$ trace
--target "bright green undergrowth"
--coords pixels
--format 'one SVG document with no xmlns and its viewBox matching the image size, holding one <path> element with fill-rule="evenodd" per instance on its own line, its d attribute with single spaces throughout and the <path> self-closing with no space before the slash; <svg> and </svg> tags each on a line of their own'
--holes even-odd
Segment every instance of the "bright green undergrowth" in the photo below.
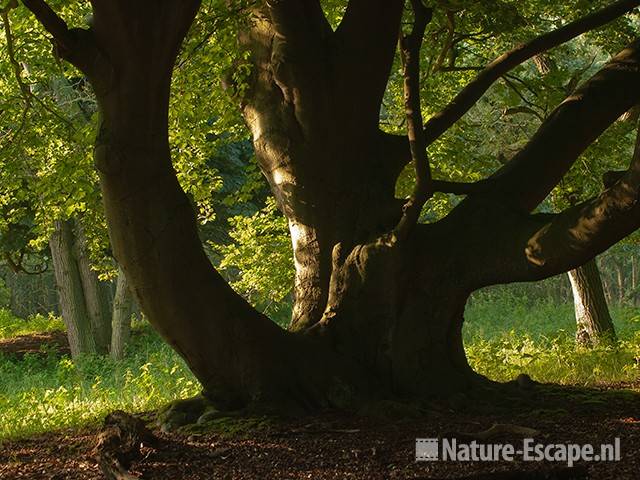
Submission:
<svg viewBox="0 0 640 480">
<path fill-rule="evenodd" d="M 74 364 L 68 357 L 61 357 L 53 352 L 47 352 L 43 355 L 28 355 L 20 360 L 8 357 L 0 357 L 0 439 L 23 437 L 47 431 L 90 424 L 101 420 L 108 412 L 118 409 L 134 412 L 152 410 L 176 399 L 195 395 L 198 391 L 197 383 L 183 362 L 157 335 L 145 328 L 133 338 L 128 357 L 122 361 L 114 361 L 108 358 L 86 357 Z"/>
<path fill-rule="evenodd" d="M 507 296 L 478 296 L 472 300 L 467 308 L 464 335 L 466 351 L 470 362 L 475 370 L 495 380 L 504 381 L 512 380 L 521 373 L 527 373 L 538 382 L 581 385 L 595 385 L 605 383 L 636 381 L 640 376 L 640 311 L 634 308 L 614 306 L 610 308 L 619 339 L 615 345 L 603 345 L 592 348 L 578 347 L 574 341 L 575 327 L 574 309 L 572 303 L 560 304 L 549 301 L 529 301 L 525 298 Z"/>
<path fill-rule="evenodd" d="M 33 315 L 27 319 L 16 318 L 9 310 L 4 309 L 0 309 L 0 340 L 11 338 L 22 335 L 34 333 L 42 333 L 64 329 L 61 318 L 53 315 L 46 316 L 41 314 L 37 314 Z"/>
<path fill-rule="evenodd" d="M 106 358 L 86 357 L 75 364 L 67 357 L 61 357 L 53 351 L 39 355 L 27 355 L 23 360 L 0 355 L 0 439 L 24 437 L 46 431 L 95 423 L 111 410 L 143 411 L 155 409 L 175 399 L 191 396 L 198 392 L 198 384 L 181 359 L 147 326 L 139 326 L 126 359 L 118 362 Z M 615 346 L 590 349 L 576 347 L 573 338 L 575 328 L 572 305 L 530 300 L 504 293 L 500 295 L 477 295 L 470 303 L 466 311 L 465 342 L 470 362 L 477 371 L 494 379 L 503 381 L 511 380 L 524 371 L 540 382 L 586 385 L 637 380 L 640 374 L 640 315 L 636 309 L 612 307 L 612 312 L 620 340 Z M 11 318 L 5 325 L 5 317 L 0 317 L 0 326 L 3 337 L 61 327 L 59 320 L 36 317 L 26 321 Z"/>
</svg>

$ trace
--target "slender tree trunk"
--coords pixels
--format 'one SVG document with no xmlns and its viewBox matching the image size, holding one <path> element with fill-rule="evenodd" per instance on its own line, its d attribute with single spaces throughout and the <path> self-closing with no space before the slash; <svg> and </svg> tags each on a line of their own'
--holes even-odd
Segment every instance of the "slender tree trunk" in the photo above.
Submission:
<svg viewBox="0 0 640 480">
<path fill-rule="evenodd" d="M 631 299 L 632 305 L 636 306 L 637 304 L 638 294 L 637 290 L 638 286 L 637 277 L 638 277 L 637 266 L 637 259 L 635 254 L 631 254 L 631 288 L 632 294 Z"/>
<path fill-rule="evenodd" d="M 110 301 L 107 286 L 99 281 L 97 273 L 92 269 L 87 248 L 87 240 L 82 226 L 76 222 L 74 248 L 74 253 L 80 274 L 86 307 L 87 312 L 91 323 L 91 328 L 95 341 L 97 352 L 101 354 L 108 354 L 111 338 L 111 318 Z"/>
<path fill-rule="evenodd" d="M 617 302 L 621 305 L 623 304 L 625 299 L 624 276 L 624 271 L 621 262 L 617 260 L 614 261 L 617 289 L 618 296 L 617 294 Z"/>
<path fill-rule="evenodd" d="M 74 358 L 83 353 L 96 353 L 97 349 L 92 332 L 90 318 L 86 307 L 81 275 L 74 254 L 74 240 L 73 225 L 71 221 L 56 221 L 54 232 L 50 240 L 50 246 L 62 315 L 67 331 L 71 352 Z"/>
<path fill-rule="evenodd" d="M 577 342 L 584 345 L 594 345 L 604 341 L 610 341 L 615 340 L 616 336 L 614 327 L 605 298 L 601 280 L 595 258 L 583 266 L 568 272 L 572 287 L 575 307 L 575 313 L 577 325 L 576 338 Z"/>
<path fill-rule="evenodd" d="M 111 349 L 111 357 L 117 360 L 122 359 L 124 355 L 124 350 L 130 336 L 132 314 L 134 305 L 133 299 L 130 292 L 128 283 L 124 272 L 121 267 L 118 273 L 115 296 L 113 303 L 112 326 Z"/>
</svg>

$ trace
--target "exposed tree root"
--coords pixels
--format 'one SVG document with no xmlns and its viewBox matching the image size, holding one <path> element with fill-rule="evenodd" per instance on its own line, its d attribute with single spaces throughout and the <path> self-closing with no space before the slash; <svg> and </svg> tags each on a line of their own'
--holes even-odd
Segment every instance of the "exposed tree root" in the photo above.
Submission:
<svg viewBox="0 0 640 480">
<path fill-rule="evenodd" d="M 98 437 L 97 442 L 93 455 L 107 480 L 138 480 L 136 476 L 129 474 L 128 469 L 133 461 L 141 456 L 141 446 L 145 443 L 151 445 L 156 444 L 158 440 L 146 427 L 143 421 L 122 411 L 114 411 L 105 418 L 104 426 Z"/>
</svg>

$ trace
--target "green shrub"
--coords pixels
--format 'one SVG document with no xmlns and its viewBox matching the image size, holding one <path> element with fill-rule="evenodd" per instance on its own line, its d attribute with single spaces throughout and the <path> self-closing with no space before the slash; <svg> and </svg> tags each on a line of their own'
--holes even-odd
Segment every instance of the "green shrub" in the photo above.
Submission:
<svg viewBox="0 0 640 480">
<path fill-rule="evenodd" d="M 111 410 L 143 411 L 152 410 L 176 399 L 192 396 L 199 391 L 198 383 L 178 355 L 145 324 L 137 324 L 134 328 L 138 331 L 128 349 L 129 355 L 123 362 L 103 357 L 84 357 L 75 363 L 53 352 L 26 356 L 22 359 L 0 355 L 0 439 L 23 437 L 47 431 L 96 423 Z M 499 381 L 511 380 L 521 373 L 527 373 L 536 381 L 584 385 L 636 380 L 640 374 L 640 317 L 634 308 L 613 308 L 612 312 L 620 341 L 613 346 L 590 349 L 577 347 L 574 341 L 575 322 L 572 304 L 556 304 L 547 301 L 537 302 L 507 293 L 474 298 L 467 309 L 464 333 L 465 346 L 471 365 L 480 373 Z M 56 317 L 33 317 L 26 321 L 16 319 L 5 311 L 0 310 L 1 333 L 3 337 L 63 327 Z"/>
</svg>

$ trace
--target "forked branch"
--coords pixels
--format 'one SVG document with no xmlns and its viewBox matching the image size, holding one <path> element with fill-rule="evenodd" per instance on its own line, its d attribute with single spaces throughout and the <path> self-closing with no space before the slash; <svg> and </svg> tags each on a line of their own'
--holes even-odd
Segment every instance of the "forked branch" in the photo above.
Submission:
<svg viewBox="0 0 640 480">
<path fill-rule="evenodd" d="M 397 239 L 405 238 L 408 233 L 417 222 L 422 208 L 426 202 L 433 194 L 431 170 L 427 154 L 425 136 L 422 127 L 422 120 L 420 90 L 420 53 L 425 30 L 431 18 L 431 10 L 424 6 L 421 0 L 411 0 L 414 16 L 413 26 L 410 34 L 401 37 L 400 47 L 403 64 L 404 94 L 404 103 L 407 122 L 407 135 L 412 159 L 415 169 L 416 179 L 412 195 L 405 205 L 401 219 L 394 232 Z"/>
</svg>

